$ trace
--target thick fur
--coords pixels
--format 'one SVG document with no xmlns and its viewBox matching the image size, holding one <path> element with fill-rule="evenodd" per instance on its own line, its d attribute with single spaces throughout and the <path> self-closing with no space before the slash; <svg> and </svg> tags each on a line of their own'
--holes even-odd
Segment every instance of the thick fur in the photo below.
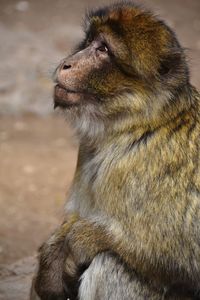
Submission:
<svg viewBox="0 0 200 300">
<path fill-rule="evenodd" d="M 64 112 L 76 130 L 80 143 L 77 167 L 69 198 L 66 207 L 66 220 L 40 249 L 39 270 L 36 277 L 35 288 L 42 300 L 71 299 L 91 300 L 146 299 L 199 299 L 200 283 L 200 168 L 199 146 L 200 138 L 200 95 L 190 83 L 189 73 L 184 52 L 172 30 L 152 14 L 129 2 L 122 2 L 88 13 L 85 24 L 86 37 L 72 55 L 63 61 L 56 71 L 55 78 L 59 86 L 55 93 L 55 105 L 64 108 Z M 64 96 L 61 98 L 60 86 Z"/>
<path fill-rule="evenodd" d="M 79 291 L 79 299 L 82 300 L 124 300 L 142 300 L 146 299 L 157 300 L 165 299 L 170 300 L 185 300 L 194 299 L 193 296 L 182 293 L 182 295 L 177 295 L 177 294 L 166 289 L 158 288 L 154 287 L 150 284 L 141 279 L 135 272 L 129 269 L 121 262 L 115 257 L 109 253 L 99 254 L 99 255 L 95 257 L 88 269 L 82 274 L 81 281 Z"/>
</svg>

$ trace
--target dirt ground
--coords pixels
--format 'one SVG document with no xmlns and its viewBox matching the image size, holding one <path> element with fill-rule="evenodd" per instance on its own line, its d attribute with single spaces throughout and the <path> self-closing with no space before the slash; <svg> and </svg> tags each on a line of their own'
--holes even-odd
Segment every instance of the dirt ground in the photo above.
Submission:
<svg viewBox="0 0 200 300">
<path fill-rule="evenodd" d="M 62 215 L 63 203 L 73 175 L 76 161 L 76 148 L 69 131 L 63 119 L 58 117 L 35 117 L 28 116 L 20 118 L 10 117 L 2 117 L 0 120 L 0 155 L 1 159 L 0 178 L 0 228 L 1 244 L 0 263 L 12 262 L 19 258 L 21 258 L 31 254 L 35 251 L 42 241 L 55 226 Z"/>
<path fill-rule="evenodd" d="M 72 179 L 76 162 L 77 146 L 70 128 L 59 114 L 53 113 L 52 102 L 52 89 L 51 74 L 58 61 L 68 54 L 70 50 L 82 36 L 81 27 L 82 17 L 86 8 L 99 5 L 108 2 L 99 0 L 94 1 L 44 0 L 19 1 L 13 0 L 0 0 L 0 36 L 1 40 L 0 55 L 1 59 L 0 70 L 0 263 L 3 270 L 17 260 L 34 254 L 41 243 L 61 220 L 64 202 Z M 192 83 L 200 89 L 200 0 L 144 0 L 139 2 L 151 8 L 176 30 L 178 36 L 188 55 L 191 72 Z M 10 299 L 12 297 L 3 295 L 1 299 Z M 25 299 L 22 295 L 17 299 Z M 12 279 L 8 282 L 12 286 Z M 4 281 L 4 288 L 7 286 Z"/>
</svg>

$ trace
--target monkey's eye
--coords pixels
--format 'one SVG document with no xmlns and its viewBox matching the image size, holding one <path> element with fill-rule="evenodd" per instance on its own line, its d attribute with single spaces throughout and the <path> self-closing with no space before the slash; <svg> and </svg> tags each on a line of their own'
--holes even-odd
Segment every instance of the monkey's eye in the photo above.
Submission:
<svg viewBox="0 0 200 300">
<path fill-rule="evenodd" d="M 103 43 L 103 44 L 100 45 L 97 49 L 98 51 L 103 52 L 108 52 L 109 51 L 107 45 Z"/>
</svg>

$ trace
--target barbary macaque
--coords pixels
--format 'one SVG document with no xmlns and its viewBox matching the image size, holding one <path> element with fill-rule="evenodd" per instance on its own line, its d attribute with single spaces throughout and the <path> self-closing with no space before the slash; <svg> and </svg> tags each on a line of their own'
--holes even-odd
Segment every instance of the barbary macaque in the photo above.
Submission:
<svg viewBox="0 0 200 300">
<path fill-rule="evenodd" d="M 151 13 L 131 2 L 120 2 L 91 12 L 86 16 L 85 27 L 85 37 L 72 54 L 61 62 L 55 73 L 56 84 L 54 98 L 55 107 L 61 108 L 76 131 L 80 143 L 77 167 L 66 208 L 65 220 L 40 250 L 38 271 L 34 279 L 33 290 L 42 300 L 75 299 L 85 300 L 200 299 L 200 151 L 200 95 L 191 84 L 184 51 L 173 32 L 166 24 Z"/>
</svg>

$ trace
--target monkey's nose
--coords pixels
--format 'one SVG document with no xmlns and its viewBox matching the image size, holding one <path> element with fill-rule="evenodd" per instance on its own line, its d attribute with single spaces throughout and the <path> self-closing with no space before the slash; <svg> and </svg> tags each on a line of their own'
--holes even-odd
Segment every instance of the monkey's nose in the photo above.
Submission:
<svg viewBox="0 0 200 300">
<path fill-rule="evenodd" d="M 66 61 L 61 62 L 61 63 L 57 69 L 56 74 L 56 81 L 57 81 L 61 84 L 65 82 L 70 78 L 73 74 L 71 74 L 73 71 L 73 64 L 68 61 L 64 60 Z"/>
<path fill-rule="evenodd" d="M 72 66 L 64 63 L 61 69 L 64 70 L 70 69 L 71 67 Z"/>
</svg>

